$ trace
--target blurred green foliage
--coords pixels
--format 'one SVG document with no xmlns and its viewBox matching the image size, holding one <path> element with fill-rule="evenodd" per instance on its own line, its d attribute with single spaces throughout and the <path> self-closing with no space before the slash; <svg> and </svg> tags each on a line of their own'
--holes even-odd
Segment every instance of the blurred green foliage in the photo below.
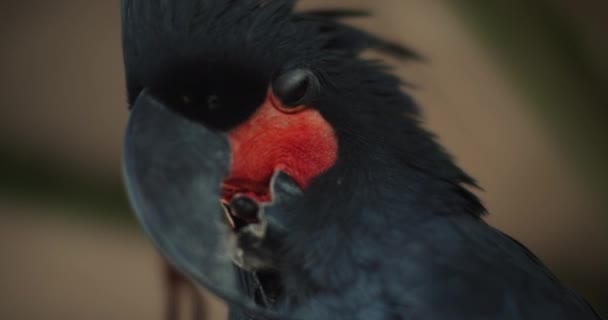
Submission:
<svg viewBox="0 0 608 320">
<path fill-rule="evenodd" d="M 486 0 L 451 2 L 502 65 L 515 87 L 531 99 L 540 118 L 544 119 L 554 134 L 562 143 L 562 150 L 571 160 L 576 161 L 584 178 L 597 192 L 596 197 L 608 208 L 608 201 L 605 197 L 608 186 L 608 127 L 605 123 L 608 112 L 608 70 L 606 61 L 596 59 L 608 51 L 604 38 L 606 30 L 587 28 L 580 22 L 585 20 L 585 12 L 590 12 L 590 1 L 581 1 L 578 5 L 587 7 L 575 12 L 571 9 L 578 4 L 572 3 L 568 6 L 559 0 L 516 0 L 508 1 Z M 608 20 L 608 8 L 602 15 Z"/>
<path fill-rule="evenodd" d="M 0 194 L 16 199 L 38 204 L 67 209 L 60 211 L 70 215 L 76 212 L 84 218 L 101 219 L 105 221 L 135 224 L 129 212 L 129 207 L 121 181 L 114 178 L 102 178 L 95 174 L 88 174 L 79 168 L 71 168 L 43 153 L 17 146 L 10 143 L 0 143 Z"/>
</svg>

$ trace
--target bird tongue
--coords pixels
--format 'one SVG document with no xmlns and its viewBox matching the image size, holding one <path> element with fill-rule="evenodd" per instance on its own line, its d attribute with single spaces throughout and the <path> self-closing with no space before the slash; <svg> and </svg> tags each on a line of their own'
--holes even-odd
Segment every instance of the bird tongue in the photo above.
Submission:
<svg viewBox="0 0 608 320">
<path fill-rule="evenodd" d="M 233 230 L 237 230 L 249 224 L 259 223 L 258 211 L 263 203 L 269 203 L 271 200 L 268 184 L 258 183 L 235 179 L 231 179 L 223 182 L 222 186 L 221 201 L 225 209 L 225 215 L 228 222 Z"/>
</svg>

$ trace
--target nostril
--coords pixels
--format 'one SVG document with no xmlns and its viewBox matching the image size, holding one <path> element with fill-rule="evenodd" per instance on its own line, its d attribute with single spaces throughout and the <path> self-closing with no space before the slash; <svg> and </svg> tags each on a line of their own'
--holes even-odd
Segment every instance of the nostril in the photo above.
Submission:
<svg viewBox="0 0 608 320">
<path fill-rule="evenodd" d="M 241 219 L 245 220 L 249 222 L 257 220 L 258 218 L 259 204 L 253 199 L 245 195 L 235 195 L 231 200 L 229 205 L 230 207 L 231 214 Z"/>
</svg>

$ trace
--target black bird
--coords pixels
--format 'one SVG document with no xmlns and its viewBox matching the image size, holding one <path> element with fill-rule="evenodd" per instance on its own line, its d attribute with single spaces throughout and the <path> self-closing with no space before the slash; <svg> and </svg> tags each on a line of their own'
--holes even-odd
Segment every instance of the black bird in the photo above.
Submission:
<svg viewBox="0 0 608 320">
<path fill-rule="evenodd" d="M 228 301 L 233 319 L 466 319 L 599 319 L 584 299 L 558 281 L 526 247 L 483 222 L 484 206 L 467 188 L 476 184 L 421 125 L 418 107 L 409 95 L 402 91 L 402 83 L 382 62 L 360 58 L 362 50 L 375 49 L 404 58 L 418 58 L 412 51 L 342 23 L 339 19 L 363 14 L 347 10 L 294 12 L 295 0 L 122 0 L 123 42 L 128 94 L 131 115 L 125 142 L 125 175 L 130 198 L 138 218 L 159 249 L 176 268 Z"/>
</svg>

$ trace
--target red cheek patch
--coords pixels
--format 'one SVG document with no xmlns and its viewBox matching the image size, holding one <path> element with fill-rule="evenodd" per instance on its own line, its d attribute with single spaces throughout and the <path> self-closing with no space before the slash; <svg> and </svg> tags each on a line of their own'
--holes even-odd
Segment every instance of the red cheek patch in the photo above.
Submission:
<svg viewBox="0 0 608 320">
<path fill-rule="evenodd" d="M 292 113 L 287 113 L 280 111 L 281 107 L 270 91 L 267 99 L 248 120 L 229 133 L 229 141 L 232 153 L 232 163 L 230 173 L 224 181 L 222 199 L 229 200 L 234 194 L 241 193 L 247 194 L 262 202 L 269 201 L 269 183 L 274 172 L 280 170 L 288 174 L 304 189 L 313 178 L 324 172 L 335 163 L 337 156 L 337 140 L 333 130 L 317 110 L 308 108 Z"/>
</svg>

